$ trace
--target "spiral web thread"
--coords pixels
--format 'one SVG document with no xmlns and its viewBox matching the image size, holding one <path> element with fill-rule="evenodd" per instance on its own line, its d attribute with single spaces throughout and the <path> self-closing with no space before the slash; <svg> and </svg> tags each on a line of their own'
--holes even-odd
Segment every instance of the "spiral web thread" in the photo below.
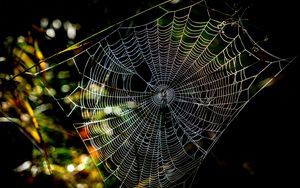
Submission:
<svg viewBox="0 0 300 188">
<path fill-rule="evenodd" d="M 52 93 L 54 97 L 70 118 L 80 115 L 83 116 L 74 125 L 99 169 L 105 182 L 122 187 L 169 187 L 177 185 L 190 183 L 191 175 L 195 173 L 204 158 L 228 126 L 250 99 L 269 83 L 291 60 L 278 58 L 262 49 L 248 34 L 236 13 L 228 14 L 216 11 L 207 7 L 205 0 L 196 3 L 179 6 L 165 2 L 142 14 L 119 23 L 91 37 L 93 40 L 84 41 L 66 50 L 64 54 L 48 60 L 49 67 L 36 74 L 45 73 L 61 67 L 71 71 L 69 90 L 59 93 Z"/>
</svg>

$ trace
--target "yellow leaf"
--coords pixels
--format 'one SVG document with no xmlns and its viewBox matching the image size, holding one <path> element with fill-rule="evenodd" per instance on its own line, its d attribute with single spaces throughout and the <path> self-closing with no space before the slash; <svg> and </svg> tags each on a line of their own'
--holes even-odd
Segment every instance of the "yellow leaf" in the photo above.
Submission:
<svg viewBox="0 0 300 188">
<path fill-rule="evenodd" d="M 35 65 L 34 61 L 27 55 L 24 51 L 17 48 L 14 48 L 13 50 L 13 54 L 18 58 L 25 63 L 26 67 L 29 68 L 34 67 Z M 33 73 L 34 73 L 34 69 L 30 69 L 29 71 Z"/>
<path fill-rule="evenodd" d="M 43 60 L 44 58 L 44 57 L 39 47 L 37 40 L 35 41 L 34 42 L 34 47 L 36 55 L 36 56 L 39 60 Z"/>
<path fill-rule="evenodd" d="M 34 112 L 31 106 L 26 99 L 25 101 L 24 99 L 24 105 L 28 113 L 32 120 L 32 124 L 33 123 L 35 128 L 38 129 L 39 129 L 39 125 L 35 117 Z"/>
</svg>

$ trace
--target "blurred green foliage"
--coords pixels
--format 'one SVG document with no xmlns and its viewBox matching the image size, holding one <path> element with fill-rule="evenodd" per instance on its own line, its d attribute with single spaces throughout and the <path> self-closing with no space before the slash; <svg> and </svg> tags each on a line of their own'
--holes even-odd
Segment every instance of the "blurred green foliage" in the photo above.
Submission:
<svg viewBox="0 0 300 188">
<path fill-rule="evenodd" d="M 55 76 L 56 80 L 56 88 L 46 88 L 42 83 L 38 77 L 33 75 L 37 69 L 41 71 L 47 68 L 47 63 L 40 63 L 44 56 L 39 44 L 45 45 L 50 43 L 52 39 L 47 36 L 47 29 L 34 25 L 32 29 L 35 32 L 30 32 L 26 35 L 14 36 L 7 36 L 3 43 L 5 54 L 1 59 L 0 64 L 0 104 L 1 108 L 0 115 L 1 132 L 4 134 L 0 140 L 8 146 L 2 155 L 5 160 L 7 173 L 3 179 L 11 179 L 12 177 L 16 180 L 10 183 L 11 187 L 57 187 L 100 188 L 104 185 L 98 170 L 92 160 L 71 123 L 66 119 L 66 115 L 61 111 L 59 106 L 52 99 L 50 93 L 60 89 L 63 84 L 64 79 L 71 73 L 67 71 L 57 74 L 49 70 L 45 76 Z M 61 40 L 61 46 L 72 44 L 72 40 Z M 23 144 L 27 142 L 31 144 Z"/>
</svg>

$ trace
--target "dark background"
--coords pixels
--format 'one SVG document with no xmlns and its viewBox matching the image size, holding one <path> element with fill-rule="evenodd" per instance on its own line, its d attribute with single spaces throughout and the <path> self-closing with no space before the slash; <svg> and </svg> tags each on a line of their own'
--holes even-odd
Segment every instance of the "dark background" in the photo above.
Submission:
<svg viewBox="0 0 300 188">
<path fill-rule="evenodd" d="M 299 144 L 298 128 L 300 125 L 298 116 L 300 103 L 298 90 L 299 86 L 299 58 L 298 58 L 285 69 L 276 83 L 260 92 L 242 111 L 229 127 L 204 161 L 199 170 L 194 187 L 217 186 L 228 186 L 251 187 L 266 185 L 270 187 L 276 185 L 299 187 Z M 39 20 L 43 17 L 65 19 L 81 24 L 81 28 L 76 39 L 78 41 L 108 26 L 132 15 L 139 9 L 144 10 L 162 1 L 142 1 L 88 0 L 84 1 L 60 0 L 43 1 L 33 0 L 24 1 L 18 0 L 0 0 L 0 37 L 1 41 L 8 35 L 16 36 L 27 33 L 32 28 L 32 24 L 39 24 Z M 299 7 L 297 1 L 291 0 L 280 1 L 254 0 L 239 1 L 228 0 L 229 5 L 235 2 L 243 7 L 250 5 L 249 9 L 246 13 L 248 18 L 269 37 L 268 50 L 281 57 L 288 57 L 300 55 L 300 43 L 299 16 Z M 14 141 L 12 134 L 9 141 L 0 139 L 1 154 L 9 157 L 17 154 L 7 152 L 7 145 L 14 144 L 20 156 L 25 153 Z M 58 46 L 53 52 L 61 50 L 63 46 Z"/>
</svg>

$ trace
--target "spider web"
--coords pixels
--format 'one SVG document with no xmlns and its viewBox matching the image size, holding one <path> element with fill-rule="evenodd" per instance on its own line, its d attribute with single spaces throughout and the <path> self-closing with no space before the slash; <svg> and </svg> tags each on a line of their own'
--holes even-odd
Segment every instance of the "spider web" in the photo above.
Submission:
<svg viewBox="0 0 300 188">
<path fill-rule="evenodd" d="M 194 175 L 202 161 L 227 127 L 249 101 L 292 61 L 279 58 L 264 50 L 252 39 L 235 11 L 227 13 L 207 7 L 205 0 L 196 3 L 184 2 L 175 5 L 166 2 L 116 24 L 61 52 L 46 60 L 49 67 L 36 73 L 42 75 L 46 86 L 55 88 L 56 83 L 47 73 L 61 74 L 61 70 L 69 70 L 72 75 L 64 77 L 63 91 L 48 90 L 70 119 L 74 121 L 74 126 L 100 170 L 104 181 L 122 187 L 168 187 L 181 184 L 184 186 L 191 183 Z"/>
</svg>

